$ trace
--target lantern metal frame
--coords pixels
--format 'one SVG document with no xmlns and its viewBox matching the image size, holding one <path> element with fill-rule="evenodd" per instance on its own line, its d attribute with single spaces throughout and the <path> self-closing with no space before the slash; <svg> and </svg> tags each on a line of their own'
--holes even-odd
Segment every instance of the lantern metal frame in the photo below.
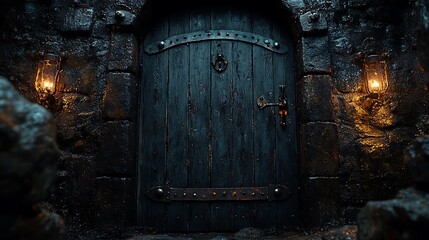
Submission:
<svg viewBox="0 0 429 240">
<path fill-rule="evenodd" d="M 57 109 L 60 105 L 60 101 L 58 101 L 58 90 L 60 78 L 62 73 L 61 68 L 61 57 L 58 55 L 52 53 L 44 54 L 43 59 L 39 61 L 37 68 L 37 72 L 35 82 L 35 88 L 39 98 L 39 103 L 45 107 L 49 109 Z"/>
<path fill-rule="evenodd" d="M 387 68 L 386 60 L 385 62 L 383 55 L 372 54 L 367 56 L 364 60 L 363 64 L 364 78 L 364 87 L 366 92 L 369 96 L 371 98 L 377 99 L 387 91 L 389 85 L 388 81 Z"/>
</svg>

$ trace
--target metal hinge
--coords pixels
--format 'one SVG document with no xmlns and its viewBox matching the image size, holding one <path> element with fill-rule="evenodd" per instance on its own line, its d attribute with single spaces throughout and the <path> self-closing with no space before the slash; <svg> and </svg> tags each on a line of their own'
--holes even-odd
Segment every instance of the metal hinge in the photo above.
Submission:
<svg viewBox="0 0 429 240">
<path fill-rule="evenodd" d="M 203 31 L 194 32 L 172 36 L 166 39 L 163 39 L 158 42 L 154 42 L 149 44 L 144 48 L 146 53 L 151 54 L 157 53 L 173 47 L 178 45 L 187 44 L 193 42 L 205 41 L 212 40 L 224 40 L 239 41 L 248 43 L 260 46 L 273 52 L 280 53 L 282 54 L 287 53 L 288 49 L 285 43 L 281 43 L 273 39 L 256 34 L 247 32 L 232 30 L 209 30 Z"/>
<path fill-rule="evenodd" d="M 252 187 L 230 188 L 173 188 L 167 185 L 154 187 L 147 192 L 147 197 L 154 201 L 167 203 L 174 201 L 260 201 L 264 200 L 267 201 L 274 201 L 285 200 L 289 198 L 291 194 L 289 190 L 285 185 L 273 184 L 266 187 Z"/>
</svg>

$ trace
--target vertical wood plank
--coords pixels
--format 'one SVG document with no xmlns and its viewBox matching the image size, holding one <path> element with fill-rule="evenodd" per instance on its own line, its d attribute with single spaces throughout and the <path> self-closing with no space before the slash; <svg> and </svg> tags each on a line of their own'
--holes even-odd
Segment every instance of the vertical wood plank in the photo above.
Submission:
<svg viewBox="0 0 429 240">
<path fill-rule="evenodd" d="M 291 229 L 294 225 L 296 221 L 298 212 L 297 175 L 297 150 L 295 101 L 296 85 L 294 80 L 293 63 L 293 47 L 292 40 L 284 33 L 285 26 L 278 24 L 274 24 L 272 33 L 274 40 L 281 39 L 279 42 L 286 42 L 289 50 L 288 54 L 274 54 L 273 58 L 274 76 L 275 85 L 286 84 L 286 93 L 288 100 L 288 109 L 287 124 L 285 128 L 279 127 L 277 128 L 276 139 L 276 150 L 278 162 L 277 173 L 277 183 L 286 185 L 292 193 L 291 198 L 286 201 L 278 202 L 278 218 L 279 228 L 286 229 Z"/>
<path fill-rule="evenodd" d="M 164 204 L 155 202 L 146 197 L 146 192 L 153 187 L 165 184 L 165 170 L 166 166 L 165 151 L 166 126 L 165 121 L 166 96 L 168 73 L 168 52 L 163 52 L 149 56 L 142 51 L 141 59 L 144 65 L 142 69 L 141 90 L 141 95 L 140 118 L 140 143 L 139 148 L 138 201 L 138 216 L 139 225 L 152 228 L 159 230 L 165 230 L 165 208 Z M 168 31 L 169 27 L 167 18 L 153 27 L 157 30 L 147 37 L 146 43 L 149 44 L 153 41 L 158 41 L 168 37 Z"/>
<path fill-rule="evenodd" d="M 176 47 L 169 49 L 169 64 L 168 73 L 169 75 L 167 101 L 167 127 L 168 141 L 166 154 L 167 162 L 167 181 L 173 187 L 187 187 L 189 162 L 188 155 L 188 144 L 189 124 L 188 120 L 189 68 L 189 47 L 186 45 L 181 45 Z M 167 206 L 167 230 L 173 232 L 184 231 L 188 231 L 188 203 L 184 202 L 173 202 Z M 189 32 L 189 11 L 182 10 L 178 13 L 170 16 L 170 24 L 169 35 L 172 36 Z"/>
<path fill-rule="evenodd" d="M 275 154 L 276 138 L 276 128 L 278 125 L 278 108 L 268 108 L 261 110 L 257 109 L 256 103 L 254 106 L 255 112 L 254 119 L 255 135 L 254 135 L 255 169 L 255 184 L 258 186 L 266 186 L 276 182 L 276 158 Z M 277 102 L 278 98 L 278 86 L 274 86 L 273 75 L 273 65 L 272 52 L 258 46 L 253 45 L 253 66 L 254 84 L 253 99 L 256 99 L 262 95 L 270 102 Z M 275 213 L 277 210 L 275 202 L 257 202 L 255 210 L 255 224 L 260 227 L 267 228 L 277 225 L 277 219 Z M 255 14 L 253 18 L 253 32 L 264 36 L 271 37 L 272 27 L 272 23 L 259 14 Z"/>
<path fill-rule="evenodd" d="M 189 64 L 190 70 L 190 91 L 189 114 L 190 131 L 189 140 L 189 153 L 190 167 L 188 187 L 195 188 L 206 188 L 210 187 L 209 150 L 209 145 L 210 137 L 209 133 L 210 113 L 210 73 L 211 69 L 210 62 L 210 41 L 192 43 L 189 45 L 190 53 L 190 60 Z M 211 204 L 207 202 L 190 203 L 189 210 L 189 229 L 192 231 L 208 231 L 210 224 L 210 208 Z M 207 30 L 210 29 L 210 9 L 196 8 L 190 14 L 190 32 Z"/>
<path fill-rule="evenodd" d="M 232 60 L 230 66 L 232 69 L 233 92 L 232 99 L 233 135 L 232 162 L 233 185 L 236 187 L 249 187 L 254 186 L 253 138 L 253 113 L 255 102 L 252 92 L 253 86 L 252 63 L 252 45 L 240 42 L 232 42 Z M 233 203 L 233 229 L 237 230 L 253 226 L 254 224 L 254 202 L 246 202 L 242 201 Z M 231 17 L 231 25 L 232 29 L 250 32 L 252 31 L 250 11 L 244 11 L 236 8 Z"/>
<path fill-rule="evenodd" d="M 212 175 L 211 183 L 212 187 L 230 187 L 233 179 L 232 172 L 231 157 L 231 150 L 233 146 L 232 117 L 231 107 L 232 69 L 229 65 L 225 71 L 220 73 L 216 71 L 211 67 L 212 95 L 211 121 L 212 125 Z M 228 202 L 213 202 L 211 212 L 211 231 L 231 231 L 233 226 L 232 221 L 232 203 Z M 212 29 L 226 29 L 230 28 L 231 12 L 223 8 L 217 8 L 212 10 L 211 19 L 211 25 Z M 222 53 L 228 61 L 232 57 L 232 43 L 229 41 L 211 41 L 211 59 L 214 59 L 218 53 Z"/>
</svg>

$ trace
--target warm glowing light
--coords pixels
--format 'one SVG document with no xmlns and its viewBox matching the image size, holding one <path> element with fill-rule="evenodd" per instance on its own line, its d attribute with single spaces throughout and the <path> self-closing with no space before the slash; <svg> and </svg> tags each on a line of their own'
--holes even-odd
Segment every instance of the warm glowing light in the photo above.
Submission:
<svg viewBox="0 0 429 240">
<path fill-rule="evenodd" d="M 60 73 L 60 58 L 58 55 L 50 54 L 46 54 L 44 59 L 38 65 L 37 74 L 35 83 L 35 87 L 41 98 L 45 98 L 49 95 L 52 95 L 56 93 L 56 89 Z"/>
<path fill-rule="evenodd" d="M 369 94 L 374 95 L 378 98 L 378 95 L 383 93 L 387 90 L 388 86 L 387 71 L 387 67 L 386 62 L 382 60 L 380 55 L 369 55 L 365 60 L 364 65 L 365 81 L 365 86 L 366 90 Z"/>
<path fill-rule="evenodd" d="M 43 88 L 50 92 L 53 92 L 55 88 L 54 83 L 51 81 L 44 79 L 43 80 Z"/>
<path fill-rule="evenodd" d="M 379 81 L 375 79 L 371 79 L 370 81 L 369 79 L 369 85 L 368 85 L 371 90 L 370 91 L 372 92 L 376 92 L 377 94 L 380 90 L 380 83 Z"/>
</svg>

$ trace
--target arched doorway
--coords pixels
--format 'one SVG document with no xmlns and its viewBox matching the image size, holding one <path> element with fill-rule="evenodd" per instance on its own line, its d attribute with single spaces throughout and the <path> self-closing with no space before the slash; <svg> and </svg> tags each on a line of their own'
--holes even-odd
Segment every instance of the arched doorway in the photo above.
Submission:
<svg viewBox="0 0 429 240">
<path fill-rule="evenodd" d="M 295 104 L 294 45 L 292 41 L 290 27 L 268 8 L 262 7 L 255 8 L 229 4 L 222 1 L 215 4 L 173 6 L 174 11 L 164 12 L 150 25 L 142 43 L 140 55 L 141 65 L 139 123 L 138 196 L 138 225 L 152 227 L 164 231 L 231 231 L 251 226 L 264 228 L 269 227 L 287 228 L 293 226 L 297 217 L 297 141 Z M 273 103 L 281 106 L 268 106 Z"/>
</svg>

